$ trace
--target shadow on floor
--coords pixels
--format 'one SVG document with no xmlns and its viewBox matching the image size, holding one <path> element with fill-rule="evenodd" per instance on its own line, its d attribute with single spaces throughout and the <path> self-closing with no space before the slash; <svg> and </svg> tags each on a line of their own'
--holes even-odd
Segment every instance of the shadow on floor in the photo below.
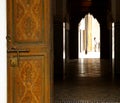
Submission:
<svg viewBox="0 0 120 103">
<path fill-rule="evenodd" d="M 112 71 L 112 64 L 110 61 L 97 59 L 81 59 L 77 60 L 74 60 L 70 61 L 67 63 L 66 64 L 64 80 L 58 81 L 60 80 L 56 80 L 55 83 L 54 94 L 55 99 L 55 103 L 120 103 L 120 81 L 113 78 Z"/>
</svg>

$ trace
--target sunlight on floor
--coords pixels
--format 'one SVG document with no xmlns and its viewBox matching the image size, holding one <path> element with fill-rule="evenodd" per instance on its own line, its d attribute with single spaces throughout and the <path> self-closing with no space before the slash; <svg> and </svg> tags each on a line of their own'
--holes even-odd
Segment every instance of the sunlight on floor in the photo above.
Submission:
<svg viewBox="0 0 120 103">
<path fill-rule="evenodd" d="M 79 58 L 100 58 L 100 52 L 88 52 L 87 54 L 83 53 L 81 53 L 79 54 Z"/>
</svg>

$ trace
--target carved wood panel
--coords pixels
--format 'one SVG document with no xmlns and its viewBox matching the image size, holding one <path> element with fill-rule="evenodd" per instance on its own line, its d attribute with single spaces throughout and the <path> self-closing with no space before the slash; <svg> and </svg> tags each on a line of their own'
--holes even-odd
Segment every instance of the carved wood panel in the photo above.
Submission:
<svg viewBox="0 0 120 103">
<path fill-rule="evenodd" d="M 45 38 L 44 37 L 44 0 L 13 0 L 13 21 L 12 21 L 14 25 L 13 24 L 13 29 L 14 41 L 18 43 L 23 43 L 21 42 L 27 43 L 31 42 L 33 43 L 40 42 L 38 43 L 43 43 Z"/>
<path fill-rule="evenodd" d="M 7 60 L 8 74 L 8 103 L 50 103 L 50 74 L 50 69 L 51 65 L 50 56 L 51 52 L 50 49 L 51 45 L 50 36 L 50 0 L 7 0 L 7 31 L 8 37 L 7 48 L 9 49 L 16 50 L 16 52 L 12 52 L 7 54 L 8 62 Z M 23 49 L 27 49 L 30 51 L 28 52 L 17 52 L 17 50 L 21 50 Z M 11 65 L 11 60 L 15 61 L 20 65 Z"/>
<path fill-rule="evenodd" d="M 12 70 L 13 76 L 14 77 L 12 83 L 13 81 L 13 85 L 12 87 L 14 88 L 13 93 L 14 94 L 13 99 L 14 103 L 42 103 L 42 102 L 44 98 L 43 98 L 44 96 L 43 95 L 45 91 L 44 86 L 45 86 L 44 83 L 45 82 L 44 79 L 45 72 L 43 71 L 45 70 L 44 65 L 45 61 L 44 60 L 44 56 L 39 56 L 35 57 L 31 56 L 29 57 L 21 57 L 20 60 L 20 66 L 15 68 L 15 69 Z"/>
<path fill-rule="evenodd" d="M 9 70 L 11 69 L 12 71 L 9 71 L 8 74 L 9 85 L 8 89 L 9 89 L 13 92 L 10 92 L 9 96 L 11 96 L 7 98 L 9 98 L 9 102 L 12 103 L 44 103 L 45 99 L 44 97 L 45 89 L 45 69 L 46 69 L 44 65 L 45 63 L 45 56 L 41 55 L 42 56 L 28 56 L 20 57 L 20 63 L 19 65 L 21 66 L 17 67 L 18 66 L 13 67 L 9 64 L 8 63 L 9 69 Z"/>
</svg>

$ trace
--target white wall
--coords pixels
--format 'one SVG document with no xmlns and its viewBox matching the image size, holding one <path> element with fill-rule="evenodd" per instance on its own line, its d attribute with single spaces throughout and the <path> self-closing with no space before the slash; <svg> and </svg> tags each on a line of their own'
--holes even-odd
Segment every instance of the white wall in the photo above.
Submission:
<svg viewBox="0 0 120 103">
<path fill-rule="evenodd" d="M 7 74 L 6 69 L 7 71 L 6 66 L 6 0 L 0 0 L 0 103 L 7 103 Z"/>
</svg>

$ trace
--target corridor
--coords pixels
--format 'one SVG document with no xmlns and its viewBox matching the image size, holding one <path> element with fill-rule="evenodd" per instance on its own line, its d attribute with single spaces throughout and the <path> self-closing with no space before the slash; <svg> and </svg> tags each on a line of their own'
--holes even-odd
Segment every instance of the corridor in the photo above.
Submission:
<svg viewBox="0 0 120 103">
<path fill-rule="evenodd" d="M 66 64 L 64 71 L 65 72 L 64 79 L 60 81 L 56 80 L 55 83 L 54 96 L 55 94 L 54 100 L 55 98 L 55 103 L 120 103 L 120 82 L 117 78 L 117 80 L 114 79 L 112 64 L 111 62 L 107 60 L 95 59 L 89 59 L 85 58 L 87 59 L 72 60 L 67 63 Z"/>
</svg>

